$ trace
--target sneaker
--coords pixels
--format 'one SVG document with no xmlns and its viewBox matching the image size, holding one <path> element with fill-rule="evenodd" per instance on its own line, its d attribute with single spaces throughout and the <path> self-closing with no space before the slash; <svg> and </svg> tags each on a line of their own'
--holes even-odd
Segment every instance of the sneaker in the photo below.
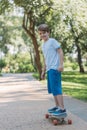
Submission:
<svg viewBox="0 0 87 130">
<path fill-rule="evenodd" d="M 47 112 L 52 113 L 58 109 L 58 107 L 54 107 L 47 110 L 49 111 Z"/>
<path fill-rule="evenodd" d="M 56 116 L 67 115 L 66 110 L 67 109 L 61 110 L 63 109 L 56 109 L 56 111 L 52 112 L 52 115 Z"/>
</svg>

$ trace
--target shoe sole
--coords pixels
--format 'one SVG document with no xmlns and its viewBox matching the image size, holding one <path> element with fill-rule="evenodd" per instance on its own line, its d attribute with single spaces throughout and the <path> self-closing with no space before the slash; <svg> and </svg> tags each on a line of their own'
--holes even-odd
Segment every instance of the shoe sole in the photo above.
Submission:
<svg viewBox="0 0 87 130">
<path fill-rule="evenodd" d="M 58 114 L 52 113 L 52 116 L 67 116 L 67 113 L 65 111 L 64 113 L 60 113 Z"/>
</svg>

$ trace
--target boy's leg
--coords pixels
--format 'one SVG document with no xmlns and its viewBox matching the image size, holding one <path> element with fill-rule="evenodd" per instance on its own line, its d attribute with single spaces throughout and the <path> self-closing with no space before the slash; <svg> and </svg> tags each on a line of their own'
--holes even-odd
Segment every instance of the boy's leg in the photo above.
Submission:
<svg viewBox="0 0 87 130">
<path fill-rule="evenodd" d="M 57 100 L 57 96 L 54 96 L 55 105 L 58 107 L 59 107 L 59 104 Z"/>
<path fill-rule="evenodd" d="M 56 70 L 51 70 L 53 69 L 49 70 L 47 74 L 49 75 L 47 75 L 48 83 L 48 91 L 49 93 L 53 93 L 54 98 L 56 106 L 56 107 L 51 108 L 54 110 L 55 108 L 55 110 L 59 108 L 58 107 L 61 109 L 64 109 L 63 99 L 62 92 L 61 79 L 61 73 Z M 51 111 L 52 112 L 50 108 L 48 111 Z"/>
<path fill-rule="evenodd" d="M 54 81 L 52 82 L 53 88 L 53 94 L 56 106 L 60 107 L 58 108 L 64 109 L 64 104 L 62 90 L 61 77 L 61 72 L 56 71 L 52 74 L 54 74 L 53 77 L 54 77 Z"/>
<path fill-rule="evenodd" d="M 58 106 L 58 109 L 55 109 L 57 110 L 52 113 L 54 116 L 62 115 L 66 115 L 67 117 L 66 109 L 64 107 L 63 99 L 63 95 L 56 95 L 58 96 L 54 96 L 55 102 Z"/>
<path fill-rule="evenodd" d="M 54 98 L 56 106 L 61 107 L 59 108 L 64 109 L 64 104 L 63 99 L 63 95 L 56 95 L 58 96 L 54 96 Z"/>
<path fill-rule="evenodd" d="M 49 70 L 48 79 L 49 79 L 48 82 L 48 92 L 53 94 L 56 106 L 57 107 L 52 107 L 54 108 L 47 110 L 49 111 L 54 115 L 66 114 L 66 109 L 64 109 L 63 97 L 62 92 L 61 77 L 61 73 L 56 70 L 51 70 L 53 69 Z"/>
</svg>

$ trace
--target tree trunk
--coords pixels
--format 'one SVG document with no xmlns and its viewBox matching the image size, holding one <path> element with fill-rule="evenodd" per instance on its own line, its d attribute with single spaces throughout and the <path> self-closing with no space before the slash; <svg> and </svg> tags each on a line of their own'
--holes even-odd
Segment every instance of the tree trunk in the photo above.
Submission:
<svg viewBox="0 0 87 130">
<path fill-rule="evenodd" d="M 29 53 L 30 51 L 30 57 L 32 65 L 34 65 L 32 53 L 32 49 L 30 47 Z"/>
<path fill-rule="evenodd" d="M 35 51 L 35 62 L 39 73 L 39 77 L 40 81 L 41 79 L 42 68 L 41 63 L 40 60 L 41 62 L 40 58 L 40 54 L 38 48 L 39 48 L 36 37 L 35 36 L 34 34 L 31 38 L 32 39 Z"/>
<path fill-rule="evenodd" d="M 84 69 L 82 63 L 82 61 L 81 50 L 78 44 L 76 42 L 76 44 L 78 55 L 77 54 L 79 67 L 81 73 L 84 73 Z"/>
<path fill-rule="evenodd" d="M 81 49 L 80 48 L 78 44 L 79 41 L 78 41 L 81 36 L 81 34 L 79 35 L 78 36 L 74 29 L 73 22 L 72 24 L 73 20 L 72 18 L 70 21 L 71 29 L 71 31 L 73 35 L 75 42 L 75 44 L 77 48 L 78 57 L 77 55 L 78 60 L 79 70 L 81 73 L 84 73 L 84 69 L 82 63 Z"/>
<path fill-rule="evenodd" d="M 35 61 L 37 69 L 39 73 L 39 78 L 41 81 L 41 77 L 42 69 L 41 63 L 40 60 L 41 62 L 40 58 L 39 49 L 38 51 L 39 46 L 37 42 L 37 40 L 35 32 L 35 21 L 34 21 L 32 13 L 34 12 L 30 11 L 24 14 L 23 23 L 23 27 L 24 29 L 31 39 L 34 47 L 35 53 Z"/>
</svg>

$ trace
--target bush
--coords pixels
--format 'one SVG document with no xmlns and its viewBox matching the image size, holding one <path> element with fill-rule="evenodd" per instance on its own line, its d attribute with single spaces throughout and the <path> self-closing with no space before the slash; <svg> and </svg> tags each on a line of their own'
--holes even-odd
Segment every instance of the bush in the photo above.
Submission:
<svg viewBox="0 0 87 130">
<path fill-rule="evenodd" d="M 72 69 L 75 70 L 78 68 L 78 65 L 75 63 L 72 64 Z"/>
<path fill-rule="evenodd" d="M 20 65 L 19 63 L 19 67 L 17 71 L 15 72 L 23 73 L 30 72 L 34 72 L 34 67 L 30 64 L 25 64 L 21 63 Z"/>
<path fill-rule="evenodd" d="M 87 62 L 86 61 L 85 66 L 87 66 Z"/>
<path fill-rule="evenodd" d="M 2 67 L 3 69 L 6 65 L 6 63 L 4 59 L 0 59 L 0 72 L 2 71 Z"/>
</svg>

